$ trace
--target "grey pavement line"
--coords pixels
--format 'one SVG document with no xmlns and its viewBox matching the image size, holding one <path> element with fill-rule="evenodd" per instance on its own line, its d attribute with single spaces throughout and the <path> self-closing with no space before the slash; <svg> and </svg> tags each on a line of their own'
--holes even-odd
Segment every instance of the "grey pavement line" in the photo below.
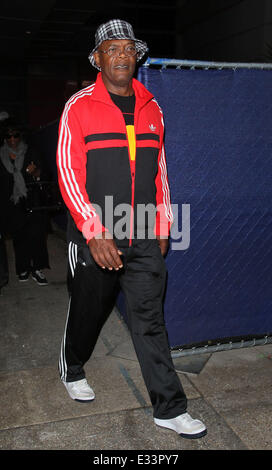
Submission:
<svg viewBox="0 0 272 470">
<path fill-rule="evenodd" d="M 223 420 L 225 426 L 234 434 L 241 444 L 243 447 L 244 445 L 245 450 L 251 450 L 240 437 L 237 433 L 231 426 L 221 413 L 217 411 L 209 400 L 210 399 L 205 399 L 206 404 L 213 410 L 213 412 Z"/>
<path fill-rule="evenodd" d="M 223 415 L 215 408 L 210 400 L 203 395 L 195 384 L 194 385 L 188 376 L 188 380 L 195 389 L 200 395 L 201 396 L 193 400 L 202 399 L 206 404 L 215 414 L 217 416 L 222 420 L 223 420 L 225 426 L 234 434 L 241 444 L 242 445 L 245 447 L 245 450 L 250 450 L 246 445 L 244 442 L 235 431 L 229 424 Z"/>
<path fill-rule="evenodd" d="M 121 359 L 130 360 L 136 362 L 136 359 L 132 359 L 125 356 L 119 355 L 114 354 L 114 352 L 118 347 L 124 343 L 124 341 L 122 341 L 118 344 L 114 346 L 112 346 L 110 342 L 108 340 L 105 335 L 100 335 L 100 337 L 102 341 L 106 347 L 108 351 L 106 355 L 108 355 L 114 358 Z"/>
<path fill-rule="evenodd" d="M 106 337 L 106 336 L 101 334 L 100 339 L 101 337 L 102 341 L 108 350 L 108 353 L 106 354 L 110 355 L 111 353 L 111 352 L 116 348 L 112 346 Z"/>
<path fill-rule="evenodd" d="M 150 405 L 148 405 L 141 393 L 134 382 L 126 368 L 121 364 L 119 362 L 118 366 L 120 371 L 127 383 L 129 387 L 132 391 L 137 400 L 143 409 L 144 413 L 148 415 L 150 415 L 151 414 Z"/>
<path fill-rule="evenodd" d="M 48 288 L 52 287 L 53 288 L 66 285 L 66 281 L 58 281 L 50 280 L 46 286 L 38 286 L 33 280 L 31 284 L 23 285 L 12 285 L 11 282 L 7 285 L 2 288 L 3 290 L 3 294 L 1 297 L 2 301 L 13 296 L 15 290 L 17 292 L 19 288 L 21 292 L 25 292 L 27 295 L 28 291 L 30 291 L 34 293 L 34 289 L 35 289 L 35 293 L 40 291 L 38 290 L 43 289 L 42 293 L 43 292 L 46 292 Z"/>
<path fill-rule="evenodd" d="M 131 377 L 127 369 L 125 368 L 123 364 L 119 363 L 118 362 L 118 366 L 121 373 L 135 397 L 142 408 L 143 407 L 144 414 L 151 415 L 151 411 L 146 407 L 150 407 L 143 396 L 140 391 Z M 105 336 L 101 336 L 101 338 L 108 350 L 108 354 L 111 354 L 115 348 L 116 347 L 113 348 L 112 346 Z"/>
<path fill-rule="evenodd" d="M 86 419 L 91 418 L 95 416 L 103 416 L 114 415 L 120 413 L 124 413 L 136 411 L 141 411 L 146 412 L 142 407 L 135 407 L 131 408 L 111 411 L 103 412 L 98 411 L 94 413 L 88 414 L 83 414 L 79 416 L 74 416 L 58 419 L 54 419 L 45 421 L 41 421 L 36 423 L 31 423 L 23 425 L 12 426 L 0 429 L 0 433 L 10 432 L 22 429 L 39 427 L 48 425 L 56 423 L 64 423 L 70 421 L 74 421 L 82 419 Z M 147 405 L 150 409 L 149 415 L 152 413 L 151 406 Z M 79 405 L 85 406 L 85 404 L 79 404 Z M 0 449 L 1 451 L 1 446 Z"/>
<path fill-rule="evenodd" d="M 203 394 L 196 384 L 190 379 L 190 376 L 196 376 L 200 374 L 194 374 L 183 372 L 178 372 L 178 374 L 182 374 L 186 375 L 187 379 L 193 388 L 200 396 L 199 398 L 201 398 L 205 400 L 205 398 Z M 202 370 L 204 369 L 207 363 L 206 363 L 203 369 Z"/>
<path fill-rule="evenodd" d="M 189 374 L 186 374 L 187 378 L 191 385 L 197 392 L 200 396 L 197 398 L 195 399 L 202 399 L 207 405 L 210 409 L 212 409 L 215 414 L 222 420 L 223 420 L 224 424 L 237 438 L 240 442 L 247 450 L 249 449 L 239 436 L 229 424 L 226 420 L 224 416 L 220 414 L 217 409 L 213 406 L 211 401 L 209 401 L 209 398 L 206 398 L 196 385 L 190 379 Z"/>
<path fill-rule="evenodd" d="M 139 364 L 137 357 L 136 359 L 128 357 L 125 355 L 119 355 L 113 354 L 111 353 L 117 348 L 114 348 L 113 351 L 111 351 L 110 356 L 115 359 L 120 359 L 125 361 L 129 361 Z"/>
</svg>

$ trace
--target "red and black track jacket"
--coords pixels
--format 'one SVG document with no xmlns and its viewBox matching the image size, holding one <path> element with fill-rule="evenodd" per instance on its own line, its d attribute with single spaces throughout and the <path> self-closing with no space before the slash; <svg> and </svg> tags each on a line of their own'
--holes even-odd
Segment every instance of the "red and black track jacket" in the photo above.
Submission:
<svg viewBox="0 0 272 470">
<path fill-rule="evenodd" d="M 172 221 L 172 215 L 164 147 L 164 127 L 162 111 L 151 93 L 137 80 L 133 78 L 133 87 L 136 99 L 135 104 L 134 123 L 136 143 L 136 160 L 130 159 L 128 138 L 124 119 L 121 111 L 113 102 L 105 87 L 100 72 L 97 77 L 96 83 L 78 92 L 69 99 L 65 106 L 60 122 L 57 161 L 59 184 L 63 198 L 71 216 L 68 222 L 68 239 L 78 243 L 82 243 L 105 230 L 112 231 L 118 247 L 131 245 L 139 233 L 143 233 L 137 214 L 138 205 L 146 205 L 151 204 L 158 208 L 154 219 L 146 217 L 144 221 L 144 230 L 146 235 L 152 224 L 155 235 L 168 235 Z M 121 221 L 130 206 L 129 227 L 125 237 Z M 110 212 L 112 208 L 113 226 L 111 226 Z M 122 233 L 118 234 L 118 226 L 122 228 Z"/>
</svg>

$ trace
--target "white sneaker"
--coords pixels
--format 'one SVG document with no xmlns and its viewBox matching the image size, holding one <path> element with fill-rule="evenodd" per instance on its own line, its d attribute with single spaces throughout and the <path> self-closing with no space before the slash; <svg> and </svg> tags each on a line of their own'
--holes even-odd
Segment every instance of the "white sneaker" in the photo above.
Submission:
<svg viewBox="0 0 272 470">
<path fill-rule="evenodd" d="M 72 382 L 66 382 L 62 381 L 71 398 L 74 400 L 82 402 L 87 402 L 92 401 L 95 397 L 94 391 L 92 389 L 89 385 L 86 379 L 85 378 L 80 380 Z"/>
<path fill-rule="evenodd" d="M 171 419 L 162 419 L 154 418 L 154 422 L 159 426 L 174 430 L 181 436 L 185 438 L 194 439 L 203 437 L 207 432 L 206 426 L 199 420 L 193 418 L 187 413 L 185 413 Z"/>
</svg>

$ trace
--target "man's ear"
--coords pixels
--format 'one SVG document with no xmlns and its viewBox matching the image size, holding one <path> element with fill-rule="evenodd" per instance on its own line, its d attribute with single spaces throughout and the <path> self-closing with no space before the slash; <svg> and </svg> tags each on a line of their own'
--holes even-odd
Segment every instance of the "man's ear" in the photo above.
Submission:
<svg viewBox="0 0 272 470">
<path fill-rule="evenodd" d="M 100 69 L 100 59 L 99 54 L 97 51 L 93 53 L 94 59 L 96 64 Z"/>
</svg>

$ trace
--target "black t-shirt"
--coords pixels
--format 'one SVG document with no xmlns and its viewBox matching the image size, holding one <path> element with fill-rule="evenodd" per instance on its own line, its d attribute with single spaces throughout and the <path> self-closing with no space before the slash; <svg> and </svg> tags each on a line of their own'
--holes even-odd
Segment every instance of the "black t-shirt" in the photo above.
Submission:
<svg viewBox="0 0 272 470">
<path fill-rule="evenodd" d="M 128 125 L 134 125 L 134 117 L 135 99 L 135 95 L 129 96 L 122 96 L 111 93 L 109 93 L 112 100 L 120 109 L 122 112 L 127 126 Z"/>
<path fill-rule="evenodd" d="M 133 163 L 135 161 L 136 149 L 135 133 L 134 126 L 134 117 L 135 99 L 135 95 L 129 96 L 122 96 L 111 93 L 109 93 L 111 98 L 114 103 L 118 106 L 122 113 L 126 124 L 127 133 L 129 145 L 130 159 Z"/>
</svg>

